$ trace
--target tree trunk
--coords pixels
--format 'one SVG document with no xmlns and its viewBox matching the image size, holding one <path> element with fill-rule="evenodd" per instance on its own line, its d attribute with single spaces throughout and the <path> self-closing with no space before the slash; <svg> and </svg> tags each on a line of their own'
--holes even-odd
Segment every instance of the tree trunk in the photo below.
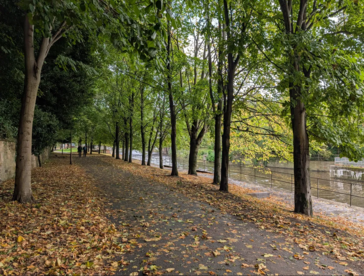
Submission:
<svg viewBox="0 0 364 276">
<path fill-rule="evenodd" d="M 132 92 L 130 100 L 130 127 L 129 125 L 130 130 L 129 135 L 130 133 L 130 146 L 129 159 L 129 163 L 132 163 L 132 159 L 133 143 L 133 118 L 134 100 L 134 92 Z"/>
<path fill-rule="evenodd" d="M 86 151 L 88 151 L 87 137 L 87 132 L 85 132 L 85 141 Z"/>
<path fill-rule="evenodd" d="M 218 106 L 218 111 L 219 113 L 215 115 L 215 123 L 214 152 L 214 173 L 213 184 L 219 184 L 221 179 L 221 161 L 220 157 L 221 153 L 221 121 L 222 113 L 221 115 L 222 107 L 222 102 L 220 99 Z"/>
<path fill-rule="evenodd" d="M 168 26 L 167 32 L 168 32 L 167 54 L 167 64 L 168 78 L 167 82 L 168 82 L 169 103 L 170 107 L 171 125 L 171 136 L 172 158 L 172 170 L 171 175 L 174 176 L 178 176 L 177 159 L 177 155 L 176 134 L 176 115 L 174 102 L 173 95 L 172 86 L 171 73 L 172 75 L 171 68 L 171 57 L 170 59 L 171 51 L 171 33 L 170 22 L 171 21 L 167 20 Z"/>
<path fill-rule="evenodd" d="M 101 154 L 101 142 L 99 142 L 99 147 L 98 154 Z"/>
<path fill-rule="evenodd" d="M 70 165 L 72 165 L 72 133 L 70 130 Z"/>
<path fill-rule="evenodd" d="M 295 188 L 294 195 L 294 212 L 312 216 L 313 214 L 311 194 L 311 187 L 309 171 L 309 140 L 307 132 L 306 119 L 306 111 L 304 103 L 302 100 L 306 98 L 306 93 L 301 89 L 308 89 L 299 84 L 296 85 L 289 82 L 290 102 L 291 116 L 293 132 L 294 158 L 294 184 Z M 307 81 L 310 79 L 310 69 L 306 69 L 303 65 L 301 67 L 300 55 L 295 48 L 297 48 L 295 39 L 289 39 L 293 43 L 290 45 L 293 50 L 288 53 L 292 72 L 289 72 L 291 78 L 302 73 L 303 73 Z M 289 8 L 288 2 L 281 0 L 279 1 L 283 17 L 285 29 L 285 33 L 293 38 L 296 37 L 296 33 L 293 28 L 293 16 L 294 12 L 292 8 Z M 308 3 L 301 2 L 299 16 L 297 20 L 297 25 L 300 26 L 300 33 L 307 31 L 307 9 L 303 7 Z"/>
<path fill-rule="evenodd" d="M 197 175 L 196 168 L 197 170 L 197 161 L 198 147 L 195 135 L 191 135 L 190 140 L 190 144 L 189 161 L 189 165 L 188 174 L 191 175 Z"/>
<path fill-rule="evenodd" d="M 92 153 L 93 143 L 93 139 L 91 136 L 91 141 L 89 151 L 91 155 Z"/>
<path fill-rule="evenodd" d="M 223 125 L 222 150 L 221 178 L 220 185 L 220 191 L 228 192 L 229 162 L 230 136 L 231 119 L 233 99 L 234 95 L 234 84 L 235 72 L 239 59 L 239 55 L 234 59 L 233 53 L 229 52 L 228 55 L 227 92 L 226 103 L 224 107 L 224 112 L 223 116 L 224 120 Z M 230 41 L 230 23 L 228 7 L 227 0 L 224 0 L 224 7 L 225 19 L 227 30 L 227 40 Z"/>
<path fill-rule="evenodd" d="M 301 94 L 299 88 L 294 88 L 290 90 L 291 104 L 296 103 L 295 107 L 291 106 L 291 110 L 293 133 L 294 155 L 294 187 L 295 185 L 294 196 L 295 200 L 294 205 L 294 212 L 304 214 L 310 216 L 314 215 L 313 214 L 311 192 L 311 187 L 309 169 L 309 139 L 307 134 L 306 121 L 306 110 L 303 102 L 299 98 Z"/>
<path fill-rule="evenodd" d="M 116 155 L 116 159 L 120 159 L 119 140 L 119 122 L 116 122 L 115 133 L 115 138 L 116 136 L 115 141 Z"/>
<path fill-rule="evenodd" d="M 145 142 L 145 138 L 144 121 L 144 88 L 142 88 L 141 91 L 141 133 L 142 151 L 142 158 L 141 165 L 146 165 L 145 160 L 145 146 L 146 148 Z"/>
<path fill-rule="evenodd" d="M 224 110 L 223 130 L 222 143 L 222 157 L 221 172 L 220 191 L 224 191 L 228 192 L 228 179 L 229 175 L 228 171 L 229 167 L 229 159 L 230 137 L 231 116 L 232 110 L 233 84 L 234 78 L 234 73 L 232 70 L 231 66 L 229 66 L 228 78 L 227 91 L 227 97 L 226 104 Z"/>
<path fill-rule="evenodd" d="M 115 157 L 115 144 L 116 144 L 114 139 L 112 150 L 112 157 Z"/>
<path fill-rule="evenodd" d="M 207 130 L 207 128 L 205 122 L 200 132 L 201 133 L 198 133 L 198 129 L 200 124 L 197 119 L 192 122 L 190 134 L 190 146 L 189 161 L 189 165 L 188 174 L 193 175 L 197 175 L 197 170 L 196 172 L 197 166 L 197 162 L 198 150 L 203 138 L 203 137 Z"/>
<path fill-rule="evenodd" d="M 41 72 L 43 64 L 49 49 L 49 38 L 43 38 L 41 46 L 38 55 L 37 61 L 34 54 L 34 26 L 30 24 L 28 16 L 26 14 L 24 24 L 24 46 L 25 74 L 24 89 L 19 124 L 17 142 L 16 170 L 14 191 L 12 199 L 22 203 L 32 202 L 33 200 L 31 188 L 31 159 L 32 137 L 32 131 L 36 99 L 41 77 Z"/>
<path fill-rule="evenodd" d="M 158 134 L 158 130 L 156 133 L 153 142 L 152 139 L 152 132 L 151 130 L 150 137 L 148 145 L 148 158 L 147 165 L 150 166 L 151 166 L 151 162 L 153 150 L 154 149 Z"/>
<path fill-rule="evenodd" d="M 221 127 L 222 109 L 223 102 L 222 104 L 223 87 L 224 86 L 223 81 L 223 74 L 222 70 L 223 66 L 223 50 L 221 46 L 219 46 L 218 55 L 219 60 L 218 61 L 218 69 L 217 93 L 219 98 L 218 101 L 217 110 L 214 106 L 215 131 L 214 136 L 214 173 L 213 184 L 219 184 L 221 180 L 221 157 L 220 159 L 221 151 Z M 210 81 L 212 77 L 211 74 L 212 69 L 210 44 L 208 45 L 209 55 L 209 63 Z M 210 82 L 210 94 L 214 105 L 215 103 L 212 92 L 212 85 Z M 221 37 L 221 24 L 219 21 L 219 32 Z"/>
<path fill-rule="evenodd" d="M 39 166 L 39 167 L 43 167 L 42 166 L 40 155 L 37 155 Z"/>
<path fill-rule="evenodd" d="M 152 143 L 153 127 L 150 132 L 148 143 L 148 151 L 147 149 L 148 153 L 147 166 L 150 166 L 151 164 L 151 157 L 153 149 L 152 148 Z"/>
<path fill-rule="evenodd" d="M 163 160 L 163 154 L 162 150 L 163 144 L 163 139 L 161 134 L 160 133 L 159 146 L 159 165 L 160 169 L 164 169 Z"/>
<path fill-rule="evenodd" d="M 124 161 L 128 161 L 128 155 L 129 141 L 128 142 L 129 136 L 127 132 L 125 132 L 125 154 Z"/>
</svg>

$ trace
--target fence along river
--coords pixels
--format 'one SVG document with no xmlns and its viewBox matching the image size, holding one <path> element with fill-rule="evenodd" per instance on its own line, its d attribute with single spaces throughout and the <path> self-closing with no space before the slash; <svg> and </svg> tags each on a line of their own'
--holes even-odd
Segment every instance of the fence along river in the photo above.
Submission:
<svg viewBox="0 0 364 276">
<path fill-rule="evenodd" d="M 348 165 L 342 162 L 316 161 L 311 161 L 310 166 L 311 192 L 313 196 L 360 207 L 364 207 L 364 169 L 345 167 L 341 165 Z M 244 166 L 239 164 L 231 163 L 229 166 L 229 177 L 234 180 L 242 181 L 268 187 L 281 189 L 293 192 L 294 184 L 293 165 L 288 163 L 270 163 L 267 168 L 262 169 L 254 168 L 250 166 Z M 199 160 L 197 163 L 197 170 L 213 173 L 213 163 Z M 181 170 L 188 170 L 188 158 L 178 158 L 178 168 Z M 171 157 L 167 155 L 163 155 L 163 161 L 164 165 L 171 166 Z M 159 156 L 156 152 L 152 157 L 151 163 L 159 166 Z M 133 151 L 133 158 L 141 161 L 141 153 L 137 151 Z"/>
</svg>

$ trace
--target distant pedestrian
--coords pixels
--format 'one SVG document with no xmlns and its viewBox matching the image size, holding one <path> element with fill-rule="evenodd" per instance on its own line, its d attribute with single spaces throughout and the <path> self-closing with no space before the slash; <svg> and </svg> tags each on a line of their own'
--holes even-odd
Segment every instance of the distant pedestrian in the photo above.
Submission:
<svg viewBox="0 0 364 276">
<path fill-rule="evenodd" d="M 87 147 L 85 146 L 83 147 L 84 157 L 86 157 L 87 151 Z"/>
<path fill-rule="evenodd" d="M 82 148 L 80 144 L 78 147 L 78 152 L 80 158 L 82 154 Z"/>
</svg>

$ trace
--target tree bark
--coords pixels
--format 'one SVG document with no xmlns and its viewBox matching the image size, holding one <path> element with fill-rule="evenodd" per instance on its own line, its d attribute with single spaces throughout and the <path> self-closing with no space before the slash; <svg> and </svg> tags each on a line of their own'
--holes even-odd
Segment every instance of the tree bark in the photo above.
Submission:
<svg viewBox="0 0 364 276">
<path fill-rule="evenodd" d="M 99 142 L 99 147 L 98 154 L 101 154 L 101 142 Z"/>
<path fill-rule="evenodd" d="M 212 92 L 211 73 L 212 69 L 210 43 L 209 39 L 208 51 L 209 57 L 209 65 L 210 87 L 210 96 L 213 102 L 214 118 L 215 122 L 214 145 L 214 173 L 213 184 L 219 184 L 221 180 L 221 157 L 220 159 L 221 151 L 221 124 L 222 114 L 223 108 L 222 109 L 223 102 L 222 104 L 223 86 L 223 51 L 222 46 L 219 46 L 218 53 L 218 62 L 217 75 L 218 73 L 217 89 L 218 99 L 217 108 L 215 108 L 215 101 Z M 219 34 L 221 38 L 221 25 L 220 21 L 218 25 L 219 30 Z"/>
<path fill-rule="evenodd" d="M 39 166 L 39 167 L 43 167 L 42 166 L 40 155 L 37 155 Z"/>
<path fill-rule="evenodd" d="M 197 175 L 197 170 L 196 172 L 197 166 L 197 162 L 198 150 L 200 145 L 202 141 L 202 139 L 207 129 L 205 123 L 199 134 L 198 133 L 198 124 L 195 120 L 192 124 L 191 128 L 190 139 L 190 146 L 189 161 L 189 165 L 188 174 L 193 175 Z"/>
<path fill-rule="evenodd" d="M 115 133 L 115 141 L 116 155 L 116 159 L 120 159 L 119 140 L 119 122 L 116 122 Z"/>
<path fill-rule="evenodd" d="M 144 88 L 142 88 L 141 91 L 141 133 L 142 151 L 142 158 L 141 165 L 146 165 L 145 160 L 145 146 L 146 148 L 145 142 L 145 138 L 144 121 Z"/>
<path fill-rule="evenodd" d="M 70 165 L 72 165 L 72 133 L 70 130 Z"/>
<path fill-rule="evenodd" d="M 170 22 L 171 21 L 167 20 L 167 30 L 168 34 L 167 51 L 167 66 L 168 76 L 167 80 L 168 84 L 169 102 L 170 107 L 171 125 L 171 137 L 172 159 L 172 170 L 171 175 L 174 176 L 178 176 L 177 157 L 176 133 L 176 115 L 174 102 L 173 95 L 172 86 L 171 73 L 172 75 L 171 68 L 171 57 L 170 59 L 171 51 L 171 31 Z"/>
<path fill-rule="evenodd" d="M 128 161 L 128 155 L 129 141 L 128 142 L 129 136 L 127 132 L 125 132 L 125 154 L 124 161 Z"/>
<path fill-rule="evenodd" d="M 86 151 L 88 151 L 87 137 L 87 132 L 85 132 L 85 141 Z"/>
<path fill-rule="evenodd" d="M 164 169 L 163 158 L 163 154 L 162 150 L 163 144 L 163 139 L 161 134 L 160 133 L 159 146 L 159 165 L 160 169 Z"/>
<path fill-rule="evenodd" d="M 92 154 L 93 142 L 93 138 L 91 137 L 90 147 L 89 152 L 90 150 L 90 154 Z"/>
<path fill-rule="evenodd" d="M 191 175 L 197 175 L 196 169 L 197 167 L 197 162 L 198 146 L 196 142 L 196 138 L 191 137 L 190 140 L 190 144 L 189 161 L 189 165 L 188 174 Z"/>
<path fill-rule="evenodd" d="M 49 38 L 43 38 L 39 51 L 37 61 L 34 52 L 34 26 L 30 24 L 28 16 L 26 14 L 24 22 L 24 46 L 25 74 L 24 89 L 18 130 L 16 166 L 15 185 L 12 199 L 22 203 L 32 202 L 33 200 L 31 188 L 31 159 L 32 137 L 32 131 L 36 99 L 41 77 L 41 71 L 50 46 L 49 42 Z"/>
<path fill-rule="evenodd" d="M 299 84 L 293 84 L 292 81 L 289 85 L 290 99 L 291 119 L 293 131 L 294 159 L 294 185 L 295 189 L 294 194 L 294 212 L 304 214 L 309 216 L 313 216 L 310 176 L 309 171 L 309 140 L 307 132 L 306 117 L 306 109 L 303 101 L 306 93 L 302 89 L 308 89 Z M 301 65 L 300 60 L 301 58 L 299 53 L 297 53 L 295 40 L 291 38 L 291 47 L 293 51 L 288 52 L 289 64 L 292 71 L 288 73 L 291 77 L 303 73 L 307 81 L 310 78 L 310 70 Z M 292 21 L 294 12 L 289 2 L 285 0 L 279 0 L 284 22 L 286 36 L 287 35 L 294 37 L 296 33 L 293 29 Z M 301 0 L 296 27 L 296 31 L 305 32 L 307 23 L 307 0 Z"/>
<path fill-rule="evenodd" d="M 222 101 L 220 98 L 218 105 L 217 114 L 215 114 L 215 131 L 214 136 L 215 134 L 214 141 L 214 173 L 213 184 L 219 184 L 221 179 L 221 161 L 220 157 L 221 153 L 221 128 L 222 108 Z"/>
<path fill-rule="evenodd" d="M 130 123 L 130 133 L 129 131 L 130 137 L 130 146 L 129 159 L 129 163 L 132 163 L 132 159 L 133 141 L 133 118 L 134 100 L 134 92 L 132 92 L 131 97 L 129 100 L 130 102 L 130 119 L 129 117 Z"/>
<path fill-rule="evenodd" d="M 112 157 L 115 157 L 115 144 L 116 144 L 114 139 L 112 150 Z"/>
<path fill-rule="evenodd" d="M 151 161 L 153 150 L 154 149 L 158 134 L 158 129 L 155 135 L 153 142 L 152 139 L 152 132 L 151 130 L 150 137 L 148 145 L 148 158 L 147 165 L 150 166 L 151 166 Z"/>
<path fill-rule="evenodd" d="M 295 88 L 290 91 L 292 96 L 291 103 L 296 102 L 296 106 L 291 109 L 293 132 L 294 156 L 294 183 L 295 187 L 294 194 L 295 195 L 294 212 L 304 214 L 309 216 L 313 215 L 311 192 L 311 187 L 309 169 L 309 141 L 306 128 L 306 112 L 304 104 L 299 98 L 300 93 Z"/>
<path fill-rule="evenodd" d="M 222 150 L 221 178 L 220 185 L 220 191 L 228 192 L 229 162 L 230 136 L 231 119 L 233 99 L 234 95 L 234 82 L 236 67 L 238 63 L 239 59 L 239 54 L 234 61 L 233 53 L 229 51 L 228 57 L 227 92 L 226 103 L 224 107 L 224 112 L 223 116 L 224 120 L 223 125 Z M 230 32 L 230 25 L 229 12 L 228 7 L 227 0 L 224 0 L 224 6 L 225 20 L 227 31 L 227 39 L 229 42 L 231 37 Z"/>
</svg>

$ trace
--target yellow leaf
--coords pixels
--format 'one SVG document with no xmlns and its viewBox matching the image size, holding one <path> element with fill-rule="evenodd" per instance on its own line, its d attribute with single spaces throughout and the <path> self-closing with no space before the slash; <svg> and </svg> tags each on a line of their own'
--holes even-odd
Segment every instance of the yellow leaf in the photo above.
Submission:
<svg viewBox="0 0 364 276">
<path fill-rule="evenodd" d="M 165 270 L 169 273 L 170 273 L 176 269 L 174 268 L 168 268 Z"/>
<path fill-rule="evenodd" d="M 199 269 L 202 270 L 207 270 L 208 268 L 208 267 L 202 264 L 199 264 Z"/>
<path fill-rule="evenodd" d="M 114 267 L 118 267 L 118 265 L 119 267 L 118 262 L 113 262 L 111 265 Z"/>
<path fill-rule="evenodd" d="M 18 236 L 17 241 L 19 243 L 20 243 L 25 239 L 21 236 Z"/>
</svg>

